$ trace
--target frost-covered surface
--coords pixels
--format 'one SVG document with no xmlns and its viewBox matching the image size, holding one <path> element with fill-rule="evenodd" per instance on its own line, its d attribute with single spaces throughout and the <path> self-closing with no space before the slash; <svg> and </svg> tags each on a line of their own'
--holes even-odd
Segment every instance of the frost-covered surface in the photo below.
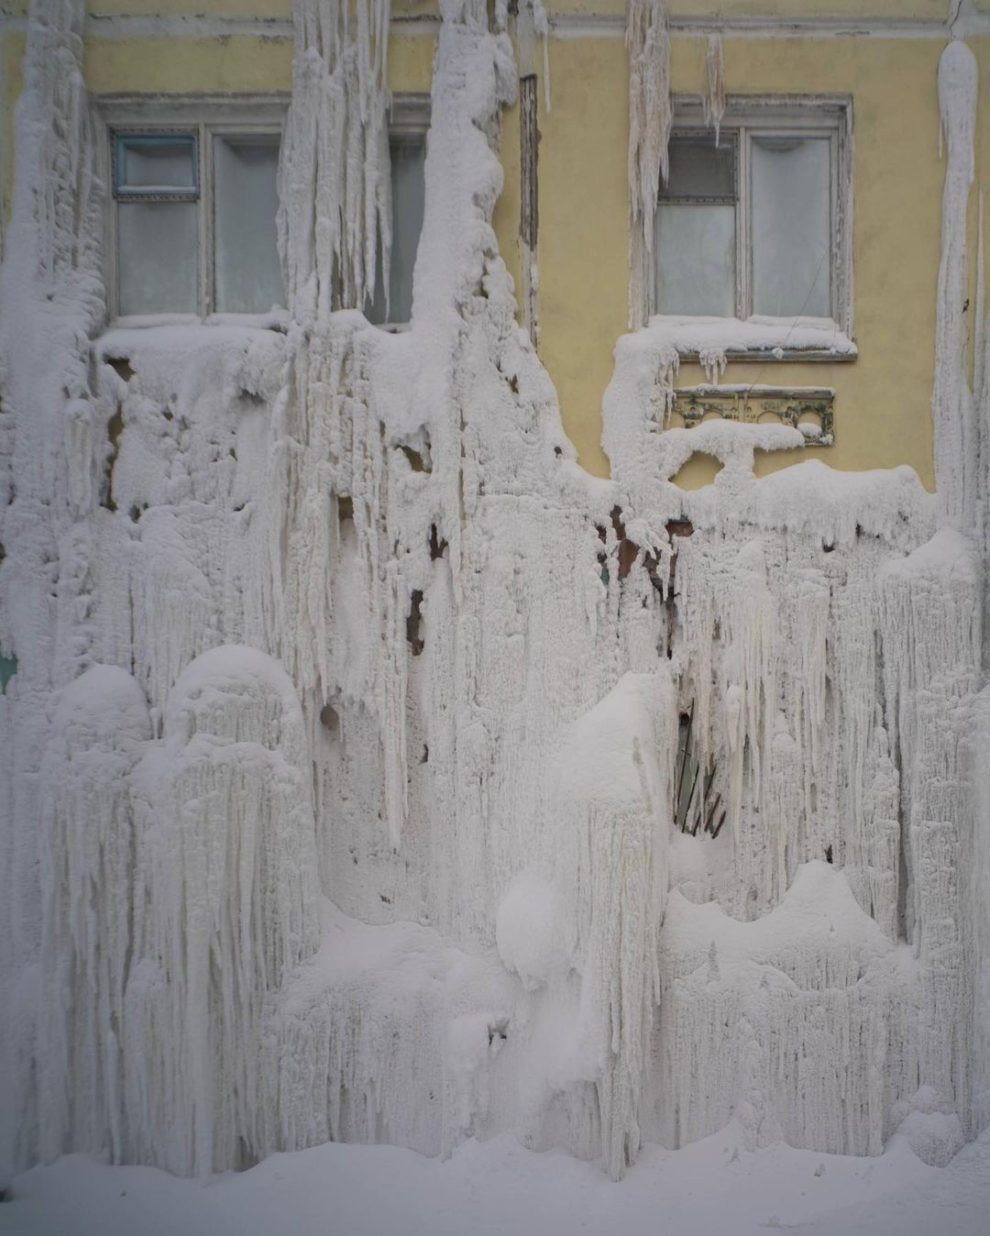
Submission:
<svg viewBox="0 0 990 1236">
<path fill-rule="evenodd" d="M 17 654 L 18 672 L 0 705 L 4 738 L 2 866 L 3 1170 L 79 1149 L 198 1175 L 331 1140 L 392 1142 L 433 1155 L 508 1131 L 530 1148 L 564 1148 L 621 1176 L 646 1140 L 676 1148 L 731 1124 L 744 1152 L 784 1139 L 817 1152 L 878 1154 L 895 1131 L 929 1162 L 941 1164 L 988 1119 L 985 704 L 981 682 L 983 564 L 978 544 L 906 470 L 841 475 L 812 460 L 757 482 L 754 452 L 801 447 L 802 433 L 776 424 L 663 429 L 679 353 L 694 350 L 717 372 L 732 347 L 851 347 L 822 324 L 663 322 L 622 340 L 604 412 L 612 482 L 586 477 L 563 433 L 552 387 L 523 330 L 490 222 L 502 175 L 495 151 L 499 112 L 518 80 L 506 33 L 490 34 L 484 4 L 443 0 L 411 329 L 387 335 L 356 311 L 369 280 L 381 199 L 333 176 L 343 150 L 365 150 L 384 99 L 378 43 L 383 10 L 359 4 L 356 42 L 334 4 L 301 0 L 293 109 L 282 174 L 281 243 L 292 291 L 290 322 L 124 327 L 98 336 L 97 183 L 90 178 L 76 7 L 35 6 L 0 334 L 9 504 L 3 509 L 0 649 Z M 672 480 L 699 449 L 724 464 L 714 485 L 685 495 Z M 969 62 L 949 49 L 941 90 L 952 131 L 956 72 L 966 84 Z M 939 345 L 940 382 L 958 358 Z"/>
</svg>

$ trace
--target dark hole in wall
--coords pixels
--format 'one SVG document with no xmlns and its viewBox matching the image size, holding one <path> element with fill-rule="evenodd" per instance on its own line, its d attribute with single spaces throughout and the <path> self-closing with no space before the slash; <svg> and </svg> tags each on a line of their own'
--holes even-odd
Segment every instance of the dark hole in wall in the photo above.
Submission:
<svg viewBox="0 0 990 1236">
<path fill-rule="evenodd" d="M 117 505 L 112 495 L 113 485 L 113 472 L 119 454 L 120 440 L 124 428 L 122 410 L 122 406 L 118 405 L 117 410 L 108 422 L 107 431 L 110 448 L 107 459 L 106 470 L 106 490 L 102 506 L 111 511 L 117 511 Z"/>
<path fill-rule="evenodd" d="M 428 444 L 425 451 L 421 452 L 406 444 L 400 444 L 399 448 L 407 459 L 413 472 L 428 474 L 432 473 L 432 462 L 430 458 Z"/>
<path fill-rule="evenodd" d="M 338 521 L 341 525 L 348 521 L 353 521 L 354 510 L 352 498 L 348 496 L 338 495 L 337 500 L 337 507 Z"/>
<path fill-rule="evenodd" d="M 442 558 L 447 548 L 447 541 L 440 537 L 436 524 L 431 524 L 429 545 L 431 560 L 438 560 Z"/>
<path fill-rule="evenodd" d="M 134 375 L 134 370 L 126 358 L 107 359 L 109 365 L 120 378 L 128 383 Z"/>
<path fill-rule="evenodd" d="M 666 525 L 666 530 L 671 543 L 671 555 L 668 584 L 668 600 L 673 602 L 677 559 L 677 554 L 674 544 L 674 537 L 689 537 L 693 535 L 694 529 L 690 520 L 686 519 L 669 520 Z"/>
<path fill-rule="evenodd" d="M 331 704 L 327 703 L 322 708 L 320 714 L 320 723 L 331 738 L 335 738 L 339 735 L 340 727 L 340 720 L 339 715 L 336 710 Z"/>
<path fill-rule="evenodd" d="M 410 609 L 406 622 L 406 637 L 412 651 L 412 656 L 419 656 L 425 647 L 425 643 L 422 637 L 423 623 L 422 614 L 423 592 L 417 589 L 412 592 L 410 600 Z"/>
<path fill-rule="evenodd" d="M 618 544 L 618 576 L 620 580 L 628 576 L 637 558 L 639 550 L 638 545 L 627 537 L 620 507 L 615 506 L 610 513 L 611 520 Z"/>
<path fill-rule="evenodd" d="M 6 694 L 6 689 L 11 679 L 15 676 L 18 666 L 18 661 L 17 657 L 13 655 L 9 656 L 0 655 L 0 694 Z"/>
</svg>

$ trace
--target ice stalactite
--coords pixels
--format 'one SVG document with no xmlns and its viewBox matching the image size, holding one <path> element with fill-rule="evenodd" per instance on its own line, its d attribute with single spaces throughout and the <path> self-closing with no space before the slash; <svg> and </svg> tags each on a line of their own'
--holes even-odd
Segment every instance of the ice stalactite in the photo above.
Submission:
<svg viewBox="0 0 990 1236">
<path fill-rule="evenodd" d="M 343 307 L 361 309 L 374 296 L 380 251 L 383 287 L 388 288 L 391 221 L 387 109 L 387 54 L 390 0 L 352 5 L 335 0 L 299 0 L 294 7 L 293 93 L 281 148 L 277 228 L 280 254 L 290 309 L 300 321 Z"/>
<path fill-rule="evenodd" d="M 580 1002 L 583 1037 L 593 1059 L 603 1161 L 612 1178 L 620 1178 L 638 1154 L 641 1138 L 640 1091 L 648 1063 L 660 983 L 659 944 L 669 882 L 667 854 L 671 832 L 673 757 L 676 747 L 674 688 L 663 665 L 653 675 L 625 675 L 613 690 L 569 729 L 558 758 L 557 809 L 568 828 L 558 828 L 553 841 L 560 847 L 555 878 L 572 894 L 576 934 L 574 964 L 581 976 Z"/>
<path fill-rule="evenodd" d="M 41 967 L 45 998 L 39 1029 L 38 1054 L 49 1063 L 39 1079 L 38 1117 L 40 1153 L 48 1159 L 70 1148 L 107 1149 L 117 1161 L 125 1151 L 126 1131 L 122 1121 L 124 990 L 132 939 L 132 883 L 136 838 L 131 776 L 151 732 L 146 701 L 134 678 L 118 667 L 93 666 L 60 692 L 51 736 L 42 761 L 43 805 L 41 855 L 43 922 Z"/>
<path fill-rule="evenodd" d="M 721 121 L 724 115 L 726 106 L 724 53 L 721 35 L 716 34 L 708 36 L 705 61 L 706 71 L 706 90 L 703 100 L 703 110 L 705 123 L 714 129 L 716 145 L 719 140 Z"/>
<path fill-rule="evenodd" d="M 295 690 L 280 666 L 258 650 L 230 645 L 213 649 L 191 663 L 169 696 L 162 744 L 149 749 L 134 780 L 139 798 L 139 842 L 134 874 L 134 960 L 127 987 L 123 1032 L 131 1068 L 127 1077 L 128 1157 L 155 1162 L 175 1172 L 201 1174 L 251 1162 L 262 1147 L 264 1096 L 258 1048 L 265 1002 L 299 963 L 315 952 L 318 938 L 314 825 L 306 771 L 298 760 L 306 744 Z"/>
<path fill-rule="evenodd" d="M 666 0 L 630 0 L 627 10 L 626 41 L 629 57 L 629 144 L 628 167 L 630 203 L 630 269 L 633 273 L 630 289 L 630 326 L 639 327 L 645 319 L 648 289 L 642 286 L 643 276 L 635 273 L 650 267 L 654 244 L 654 222 L 661 179 L 666 181 L 668 169 L 668 143 L 673 120 L 670 78 L 670 45 Z"/>
<path fill-rule="evenodd" d="M 946 170 L 942 209 L 942 242 L 937 297 L 935 376 L 932 399 L 937 487 L 944 516 L 960 529 L 975 531 L 974 522 L 978 508 L 976 485 L 978 442 L 973 393 L 969 386 L 967 363 L 968 294 L 967 223 L 968 202 L 974 175 L 974 141 L 978 92 L 978 70 L 975 57 L 964 41 L 949 42 L 939 62 L 938 79 L 939 106 L 946 151 Z"/>
</svg>

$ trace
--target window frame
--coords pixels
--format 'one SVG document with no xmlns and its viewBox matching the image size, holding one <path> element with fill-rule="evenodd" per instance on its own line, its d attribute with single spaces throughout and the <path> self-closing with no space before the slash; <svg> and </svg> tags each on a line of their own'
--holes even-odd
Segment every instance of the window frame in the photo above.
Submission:
<svg viewBox="0 0 990 1236">
<path fill-rule="evenodd" d="M 830 280 L 831 320 L 840 331 L 851 337 L 853 296 L 852 237 L 853 180 L 852 97 L 847 95 L 729 95 L 719 131 L 736 134 L 735 271 L 735 316 L 742 321 L 755 315 L 752 305 L 753 271 L 750 137 L 828 137 L 830 144 Z M 675 96 L 671 136 L 712 135 L 712 126 L 704 123 L 703 108 L 697 96 Z M 646 258 L 648 266 L 644 283 L 647 294 L 647 317 L 657 313 L 657 265 L 662 256 L 657 252 Z M 800 349 L 784 349 L 806 359 L 810 355 Z M 664 200 L 658 194 L 658 211 Z"/>
<path fill-rule="evenodd" d="M 193 313 L 159 313 L 136 316 L 200 322 L 216 313 L 214 153 L 215 137 L 272 137 L 282 141 L 289 96 L 284 93 L 257 95 L 220 96 L 212 95 L 104 95 L 97 100 L 102 123 L 101 162 L 104 182 L 108 187 L 104 239 L 104 265 L 108 322 L 128 322 L 128 315 L 119 315 L 118 202 L 115 179 L 118 137 L 195 135 L 196 196 L 186 193 L 124 193 L 122 201 L 188 201 L 197 210 L 197 311 Z M 222 316 L 253 318 L 255 314 L 226 314 Z"/>
</svg>

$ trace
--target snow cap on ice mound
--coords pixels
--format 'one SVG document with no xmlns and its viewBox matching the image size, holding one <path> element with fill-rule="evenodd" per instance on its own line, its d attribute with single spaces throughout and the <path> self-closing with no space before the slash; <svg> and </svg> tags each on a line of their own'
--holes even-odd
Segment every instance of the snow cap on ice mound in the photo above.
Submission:
<svg viewBox="0 0 990 1236">
<path fill-rule="evenodd" d="M 891 1118 L 899 1121 L 896 1136 L 905 1140 L 912 1150 L 923 1162 L 936 1167 L 945 1167 L 966 1142 L 960 1117 L 947 1105 L 939 1102 L 938 1096 L 931 1086 L 921 1086 L 911 1098 L 894 1104 Z"/>
<path fill-rule="evenodd" d="M 609 693 L 571 726 L 557 761 L 557 770 L 561 788 L 567 798 L 586 803 L 596 802 L 617 805 L 642 802 L 645 785 L 653 780 L 653 761 L 644 758 L 644 747 L 654 747 L 653 735 L 659 716 L 674 709 L 673 689 L 664 666 L 653 674 L 626 673 Z"/>
<path fill-rule="evenodd" d="M 496 940 L 499 954 L 506 968 L 518 974 L 527 990 L 532 991 L 568 974 L 573 958 L 575 925 L 557 887 L 530 870 L 524 870 L 513 881 L 502 900 L 496 916 Z"/>
<path fill-rule="evenodd" d="M 671 894 L 661 940 L 660 1071 L 651 1084 L 663 1099 L 652 1134 L 674 1147 L 702 1138 L 736 1116 L 752 1148 L 782 1140 L 826 1151 L 839 1147 L 856 1154 L 880 1154 L 888 1125 L 889 1097 L 908 1087 L 917 1067 L 909 1046 L 888 1053 L 912 1017 L 911 989 L 916 977 L 909 958 L 857 904 L 843 871 L 818 860 L 800 865 L 789 889 L 771 911 L 750 922 L 728 916 L 717 903 L 692 904 L 676 889 Z M 887 1052 L 890 1081 L 874 1065 Z"/>
<path fill-rule="evenodd" d="M 875 921 L 860 908 L 841 869 L 818 860 L 800 865 L 789 889 L 775 908 L 755 921 L 744 922 L 727 915 L 715 901 L 696 906 L 676 891 L 672 891 L 663 933 L 663 947 L 675 973 L 685 974 L 710 961 L 714 945 L 719 965 L 752 962 L 781 969 L 801 988 L 807 985 L 803 977 L 808 968 L 825 964 L 826 953 L 834 982 L 855 982 L 870 959 L 889 953 L 894 947 Z"/>
<path fill-rule="evenodd" d="M 211 650 L 196 658 L 180 676 L 170 695 L 165 714 L 165 734 L 169 746 L 188 744 L 199 732 L 230 740 L 255 742 L 271 750 L 285 747 L 289 752 L 302 750 L 302 716 L 294 686 L 278 662 L 259 650 L 241 645 L 225 645 Z"/>
<path fill-rule="evenodd" d="M 147 704 L 140 686 L 130 674 L 120 667 L 108 665 L 93 665 L 62 689 L 56 704 L 53 721 L 56 738 L 76 758 L 86 748 L 122 750 L 151 738 Z"/>
</svg>

